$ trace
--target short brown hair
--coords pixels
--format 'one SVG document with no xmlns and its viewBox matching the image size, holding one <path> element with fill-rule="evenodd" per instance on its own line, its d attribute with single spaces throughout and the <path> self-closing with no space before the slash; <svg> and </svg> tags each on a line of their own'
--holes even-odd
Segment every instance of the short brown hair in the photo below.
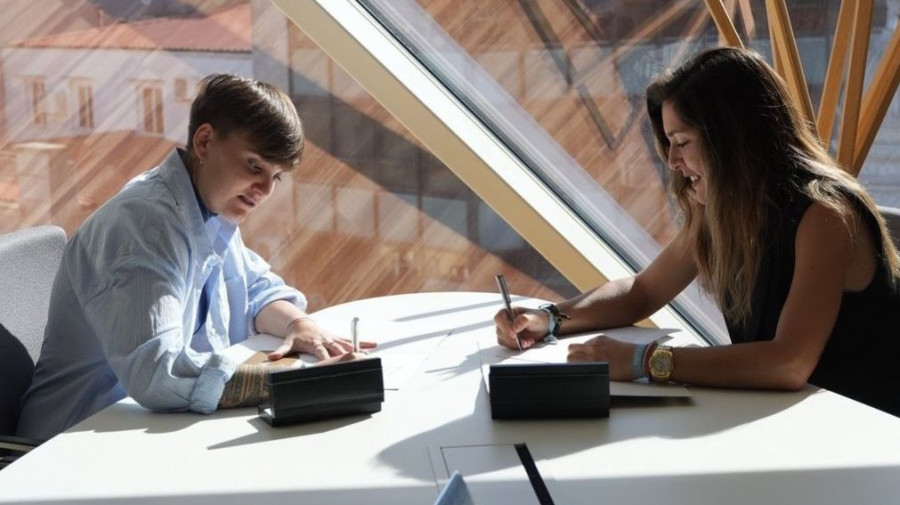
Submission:
<svg viewBox="0 0 900 505">
<path fill-rule="evenodd" d="M 298 164 L 303 152 L 305 138 L 301 121 L 294 105 L 286 93 L 273 85 L 256 80 L 229 74 L 212 74 L 203 79 L 197 96 L 192 104 L 188 129 L 188 153 L 192 152 L 192 140 L 199 126 L 208 122 L 216 132 L 226 137 L 235 133 L 245 134 L 260 156 L 270 162 L 281 164 L 291 168 Z"/>
</svg>

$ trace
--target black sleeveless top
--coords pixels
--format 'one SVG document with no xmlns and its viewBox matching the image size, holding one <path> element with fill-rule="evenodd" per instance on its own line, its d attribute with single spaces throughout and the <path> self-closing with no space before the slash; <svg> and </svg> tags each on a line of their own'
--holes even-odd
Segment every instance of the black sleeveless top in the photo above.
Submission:
<svg viewBox="0 0 900 505">
<path fill-rule="evenodd" d="M 896 366 L 900 345 L 900 280 L 892 279 L 883 252 L 878 257 L 876 273 L 868 287 L 859 292 L 844 292 L 837 321 L 817 365 L 809 379 L 809 383 L 838 393 L 900 417 L 900 367 Z M 764 250 L 752 296 L 751 313 L 742 326 L 726 320 L 732 343 L 772 340 L 790 287 L 794 271 L 795 241 L 798 224 L 812 202 L 806 195 L 793 195 L 771 211 Z M 860 202 L 855 207 L 861 213 L 877 246 L 882 238 L 874 216 Z"/>
</svg>

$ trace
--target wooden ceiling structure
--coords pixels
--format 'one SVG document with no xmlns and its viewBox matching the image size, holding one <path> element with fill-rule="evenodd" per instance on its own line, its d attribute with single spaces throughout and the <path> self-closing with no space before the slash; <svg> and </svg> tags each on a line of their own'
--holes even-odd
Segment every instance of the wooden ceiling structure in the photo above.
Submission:
<svg viewBox="0 0 900 505">
<path fill-rule="evenodd" d="M 864 162 L 900 82 L 900 24 L 895 30 L 867 88 L 864 84 L 875 0 L 842 0 L 839 12 L 821 99 L 817 113 L 813 110 L 785 0 L 766 0 L 765 5 L 775 68 L 785 80 L 803 112 L 825 146 L 830 148 L 837 117 L 841 119 L 834 156 L 847 171 L 858 176 Z M 705 0 L 709 11 L 716 24 L 722 41 L 730 46 L 744 47 L 732 20 L 738 7 L 744 20 L 753 21 L 751 0 Z M 843 110 L 838 113 L 843 91 Z M 747 32 L 752 33 L 753 27 L 744 26 Z"/>
</svg>

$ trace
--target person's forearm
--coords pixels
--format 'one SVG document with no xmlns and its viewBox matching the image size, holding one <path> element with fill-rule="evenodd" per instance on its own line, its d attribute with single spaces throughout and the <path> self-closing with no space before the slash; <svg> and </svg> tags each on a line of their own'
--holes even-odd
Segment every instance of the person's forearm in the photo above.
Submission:
<svg viewBox="0 0 900 505">
<path fill-rule="evenodd" d="M 569 300 L 557 304 L 560 311 L 572 318 L 563 324 L 561 333 L 566 334 L 631 325 L 643 319 L 652 313 L 645 306 L 645 301 L 636 288 L 633 276 L 606 283 Z"/>
<path fill-rule="evenodd" d="M 675 366 L 670 380 L 696 385 L 720 387 L 785 390 L 796 390 L 802 388 L 817 363 L 817 356 L 808 350 L 791 348 L 777 341 L 766 341 L 742 344 L 700 348 L 673 348 Z"/>
<path fill-rule="evenodd" d="M 219 403 L 219 408 L 230 408 L 255 406 L 268 400 L 268 390 L 266 384 L 266 380 L 270 367 L 256 364 L 252 365 L 241 364 L 226 384 Z"/>
<path fill-rule="evenodd" d="M 254 320 L 255 326 L 258 332 L 280 337 L 285 337 L 287 333 L 287 326 L 296 319 L 306 317 L 311 319 L 311 317 L 292 303 L 284 300 L 276 300 L 262 308 L 256 316 Z"/>
</svg>

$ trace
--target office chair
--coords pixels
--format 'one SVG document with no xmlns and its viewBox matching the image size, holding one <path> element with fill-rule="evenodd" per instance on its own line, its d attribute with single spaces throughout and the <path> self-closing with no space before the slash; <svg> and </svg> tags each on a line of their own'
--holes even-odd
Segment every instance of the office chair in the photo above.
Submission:
<svg viewBox="0 0 900 505">
<path fill-rule="evenodd" d="M 886 222 L 889 231 L 895 244 L 900 248 L 900 208 L 887 207 L 883 206 L 879 206 L 878 208 Z"/>
<path fill-rule="evenodd" d="M 31 382 L 34 366 L 39 354 L 45 328 L 52 284 L 62 258 L 66 237 L 64 230 L 55 226 L 39 226 L 0 235 L 0 469 L 37 445 L 39 441 L 15 437 L 22 397 Z"/>
</svg>

